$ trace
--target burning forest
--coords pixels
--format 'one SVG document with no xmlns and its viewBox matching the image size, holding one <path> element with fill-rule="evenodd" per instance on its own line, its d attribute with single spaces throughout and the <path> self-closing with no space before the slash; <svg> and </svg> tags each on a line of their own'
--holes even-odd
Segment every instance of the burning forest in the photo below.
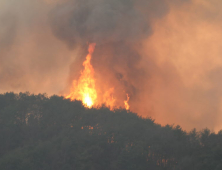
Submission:
<svg viewBox="0 0 222 170">
<path fill-rule="evenodd" d="M 159 1 L 153 0 L 34 0 L 8 1 L 0 0 L 0 74 L 1 94 L 10 91 L 17 92 L 46 93 L 50 95 L 58 95 L 71 100 L 81 100 L 86 107 L 93 108 L 108 107 L 112 110 L 123 108 L 132 111 L 145 118 L 150 117 L 162 125 L 171 124 L 179 124 L 188 131 L 194 128 L 200 130 L 206 127 L 217 132 L 221 129 L 222 114 L 221 101 L 221 72 L 222 65 L 220 45 L 222 34 L 220 21 L 222 14 L 220 10 L 222 3 L 216 0 L 209 1 L 205 0 L 163 0 Z"/>
<path fill-rule="evenodd" d="M 216 0 L 0 0 L 0 155 L 0 170 L 41 170 L 45 169 L 62 170 L 93 170 L 97 169 L 118 170 L 221 170 L 222 166 L 222 62 L 221 54 L 222 28 L 222 1 Z"/>
</svg>

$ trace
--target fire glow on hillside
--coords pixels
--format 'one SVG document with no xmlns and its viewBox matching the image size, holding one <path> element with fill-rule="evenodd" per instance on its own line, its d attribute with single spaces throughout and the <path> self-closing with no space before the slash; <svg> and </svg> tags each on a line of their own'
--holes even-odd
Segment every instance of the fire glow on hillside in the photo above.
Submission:
<svg viewBox="0 0 222 170">
<path fill-rule="evenodd" d="M 46 93 L 50 96 L 57 95 L 68 98 L 67 100 L 81 100 L 86 107 L 93 108 L 108 106 L 111 110 L 130 107 L 130 111 L 144 117 L 150 117 L 161 125 L 172 124 L 178 124 L 188 131 L 194 128 L 198 130 L 208 127 L 216 132 L 222 129 L 222 87 L 221 83 L 222 71 L 221 47 L 222 33 L 222 1 L 214 0 L 100 0 L 14 0 L 10 1 L 0 0 L 0 75 L 1 93 L 12 91 L 18 93 L 28 91 L 35 94 Z M 88 46 L 93 47 L 91 53 L 87 53 Z M 93 45 L 88 43 L 97 43 Z"/>
<path fill-rule="evenodd" d="M 103 104 L 107 107 L 109 107 L 112 111 L 114 108 L 118 108 L 115 104 L 115 99 L 113 95 L 114 91 L 114 87 L 111 88 L 106 91 L 103 95 L 103 100 L 101 101 L 98 100 L 98 94 L 96 88 L 96 80 L 94 77 L 94 69 L 92 65 L 91 64 L 91 60 L 96 44 L 94 43 L 90 43 L 88 49 L 88 55 L 86 56 L 86 60 L 83 62 L 84 70 L 82 71 L 80 76 L 78 80 L 74 80 L 70 92 L 71 93 L 65 97 L 68 98 L 72 100 L 80 100 L 83 102 L 84 106 L 89 108 L 94 107 L 99 107 Z M 127 99 L 123 102 L 127 111 L 130 107 L 128 103 L 129 101 L 129 96 L 127 93 Z"/>
</svg>

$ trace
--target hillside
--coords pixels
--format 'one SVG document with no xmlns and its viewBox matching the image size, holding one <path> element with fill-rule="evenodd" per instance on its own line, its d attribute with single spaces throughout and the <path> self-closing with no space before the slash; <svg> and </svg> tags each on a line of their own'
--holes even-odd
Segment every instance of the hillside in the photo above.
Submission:
<svg viewBox="0 0 222 170">
<path fill-rule="evenodd" d="M 47 97 L 45 94 L 33 95 L 26 93 L 15 94 L 13 93 L 0 94 L 0 170 L 71 170 L 75 169 L 80 170 L 162 170 L 222 170 L 222 131 L 217 134 L 212 133 L 207 129 L 200 132 L 192 131 L 188 133 L 184 131 L 178 126 L 168 126 L 163 127 L 155 123 L 152 119 L 139 117 L 135 114 L 125 110 L 120 110 L 111 111 L 107 108 L 93 109 L 85 109 L 80 101 L 71 101 L 58 96 Z"/>
</svg>

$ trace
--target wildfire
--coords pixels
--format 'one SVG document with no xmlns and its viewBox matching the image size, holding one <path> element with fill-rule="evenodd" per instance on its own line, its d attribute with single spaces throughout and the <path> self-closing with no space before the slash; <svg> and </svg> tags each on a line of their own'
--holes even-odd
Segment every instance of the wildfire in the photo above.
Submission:
<svg viewBox="0 0 222 170">
<path fill-rule="evenodd" d="M 81 100 L 85 106 L 89 107 L 90 108 L 94 105 L 97 99 L 97 93 L 95 87 L 94 70 L 90 62 L 91 61 L 92 53 L 94 52 L 95 46 L 97 44 L 92 43 L 94 44 L 90 44 L 88 50 L 88 56 L 87 54 L 86 59 L 83 63 L 84 69 L 81 73 L 81 75 L 78 81 L 74 80 L 73 83 L 73 87 L 72 85 L 71 93 L 65 98 L 69 98 L 72 100 Z"/>
<path fill-rule="evenodd" d="M 70 94 L 65 97 L 65 98 L 69 98 L 72 100 L 81 100 L 86 107 L 90 108 L 94 106 L 98 107 L 103 104 L 104 104 L 112 110 L 115 109 L 115 101 L 116 101 L 113 95 L 114 93 L 114 89 L 113 87 L 106 91 L 102 96 L 102 101 L 98 101 L 96 87 L 96 81 L 94 77 L 94 69 L 91 63 L 92 54 L 93 54 L 96 45 L 97 44 L 93 43 L 89 45 L 88 50 L 88 56 L 87 54 L 86 59 L 83 63 L 84 68 L 80 75 L 78 81 L 74 79 Z M 129 103 L 129 97 L 127 93 L 127 100 L 125 101 L 124 102 L 126 110 L 129 110 L 129 106 L 128 101 Z"/>
</svg>

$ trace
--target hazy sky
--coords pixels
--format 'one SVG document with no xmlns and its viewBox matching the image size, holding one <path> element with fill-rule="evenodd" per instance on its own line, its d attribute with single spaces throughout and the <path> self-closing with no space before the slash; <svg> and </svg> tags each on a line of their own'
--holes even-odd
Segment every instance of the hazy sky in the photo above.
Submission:
<svg viewBox="0 0 222 170">
<path fill-rule="evenodd" d="M 222 23 L 222 1 L 217 0 L 123 0 L 20 0 L 0 0 L 0 92 L 15 91 L 29 91 L 33 93 L 62 94 L 69 89 L 72 80 L 78 78 L 87 49 L 87 43 L 96 41 L 97 45 L 92 63 L 95 69 L 98 84 L 104 84 L 99 86 L 101 92 L 109 86 L 115 86 L 117 97 L 122 100 L 126 92 L 130 94 L 130 104 L 132 111 L 144 116 L 150 116 L 162 124 L 178 124 L 188 130 L 194 128 L 201 129 L 207 127 L 216 131 L 222 128 Z"/>
</svg>

